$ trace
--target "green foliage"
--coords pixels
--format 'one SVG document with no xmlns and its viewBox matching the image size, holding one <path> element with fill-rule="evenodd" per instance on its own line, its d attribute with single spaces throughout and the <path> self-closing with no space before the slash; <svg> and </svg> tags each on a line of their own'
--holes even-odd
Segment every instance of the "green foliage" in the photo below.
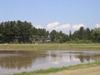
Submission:
<svg viewBox="0 0 100 75">
<path fill-rule="evenodd" d="M 100 28 L 95 28 L 92 32 L 92 38 L 94 39 L 91 39 L 95 42 L 100 42 Z"/>
<path fill-rule="evenodd" d="M 39 36 L 46 37 L 48 36 L 48 32 L 44 29 L 37 29 L 34 27 L 33 26 L 30 22 L 24 21 L 24 22 L 17 20 L 19 21 L 12 21 L 4 22 L 0 23 L 0 42 L 3 43 L 17 43 L 15 42 L 20 43 L 31 43 L 33 40 L 33 35 L 34 36 L 36 36 L 36 38 L 34 38 L 35 39 L 39 37 L 40 40 L 41 37 Z"/>
<path fill-rule="evenodd" d="M 69 38 L 68 35 L 65 34 L 60 31 L 61 32 L 58 32 L 54 30 L 50 33 L 51 42 L 52 41 L 53 42 L 57 42 L 62 43 L 68 41 Z"/>
<path fill-rule="evenodd" d="M 23 22 L 19 20 L 17 21 L 13 21 L 1 22 L 0 25 L 0 43 L 29 43 L 40 42 L 44 43 L 42 42 L 46 42 L 50 41 L 48 42 L 61 43 L 67 42 L 71 41 L 69 42 L 83 43 L 81 42 L 85 43 L 96 42 L 100 42 L 100 28 L 96 28 L 91 30 L 88 28 L 85 29 L 84 27 L 80 27 L 80 29 L 72 33 L 70 30 L 69 35 L 66 34 L 62 32 L 63 31 L 58 32 L 55 30 L 50 31 L 52 32 L 46 31 L 46 29 L 41 29 L 43 28 L 39 29 L 35 28 L 31 23 L 26 21 Z"/>
<path fill-rule="evenodd" d="M 80 29 L 74 32 L 73 37 L 74 41 L 75 39 L 84 40 L 90 40 L 91 38 L 91 32 L 89 28 L 84 29 L 84 27 L 80 27 Z"/>
<path fill-rule="evenodd" d="M 81 27 L 79 30 L 75 31 L 72 35 L 72 40 L 70 41 L 74 41 L 82 43 L 83 42 L 84 44 L 84 42 L 88 43 L 93 42 L 98 42 L 99 44 L 100 40 L 100 28 L 96 28 L 91 30 L 88 28 L 84 29 L 84 27 Z"/>
</svg>

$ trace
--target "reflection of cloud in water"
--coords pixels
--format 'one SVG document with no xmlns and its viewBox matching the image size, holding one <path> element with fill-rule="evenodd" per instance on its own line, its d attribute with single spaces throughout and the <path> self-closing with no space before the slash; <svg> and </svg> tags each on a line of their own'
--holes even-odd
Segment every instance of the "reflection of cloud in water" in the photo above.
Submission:
<svg viewBox="0 0 100 75">
<path fill-rule="evenodd" d="M 63 56 L 62 59 L 63 62 L 68 62 L 79 61 L 79 59 L 74 57 L 75 56 Z"/>
<path fill-rule="evenodd" d="M 61 55 L 55 54 L 54 53 L 52 57 L 52 54 L 49 54 L 48 58 L 47 56 L 48 61 L 54 64 L 67 63 L 73 62 L 77 61 L 76 62 L 80 60 L 74 56 L 70 55 L 63 55 L 59 54 Z"/>
</svg>

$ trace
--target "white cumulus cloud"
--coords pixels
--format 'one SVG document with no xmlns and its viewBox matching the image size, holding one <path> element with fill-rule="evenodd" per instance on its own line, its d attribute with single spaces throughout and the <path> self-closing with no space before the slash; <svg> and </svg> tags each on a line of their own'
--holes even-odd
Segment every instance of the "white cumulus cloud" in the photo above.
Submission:
<svg viewBox="0 0 100 75">
<path fill-rule="evenodd" d="M 96 28 L 100 28 L 100 24 L 96 24 L 95 28 L 96 26 Z"/>
<path fill-rule="evenodd" d="M 35 25 L 36 28 L 44 28 L 48 31 L 51 32 L 52 30 L 61 31 L 64 33 L 67 33 L 68 34 L 71 29 L 72 33 L 73 31 L 77 30 L 81 27 L 86 27 L 86 25 L 82 24 L 70 24 L 57 22 L 51 22 L 53 23 L 48 23 L 48 24 L 44 26 L 42 25 Z"/>
<path fill-rule="evenodd" d="M 86 27 L 86 25 L 82 24 L 69 24 L 65 23 L 63 24 L 58 22 L 55 22 L 47 24 L 45 28 L 49 31 L 56 30 L 57 31 L 61 31 L 65 33 L 69 33 L 70 29 L 73 33 L 73 31 L 77 30 L 81 27 Z"/>
<path fill-rule="evenodd" d="M 41 25 L 34 25 L 37 29 L 41 28 L 45 28 Z"/>
<path fill-rule="evenodd" d="M 79 28 L 81 27 L 86 27 L 86 25 L 82 24 L 74 24 L 76 25 L 72 25 L 72 29 L 75 30 L 81 29 Z"/>
<path fill-rule="evenodd" d="M 57 31 L 61 31 L 65 33 L 66 33 L 66 30 L 67 32 L 70 28 L 71 27 L 70 24 L 62 24 L 58 22 L 55 22 L 47 24 L 45 28 L 49 31 L 56 30 Z"/>
</svg>

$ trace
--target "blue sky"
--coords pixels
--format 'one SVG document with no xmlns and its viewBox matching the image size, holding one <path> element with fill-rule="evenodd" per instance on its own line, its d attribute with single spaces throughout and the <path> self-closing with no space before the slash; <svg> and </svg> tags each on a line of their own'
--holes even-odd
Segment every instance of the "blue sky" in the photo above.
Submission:
<svg viewBox="0 0 100 75">
<path fill-rule="evenodd" d="M 15 20 L 23 20 L 21 21 L 25 20 L 30 21 L 34 24 L 41 25 L 45 25 L 52 22 L 57 22 L 71 24 L 85 24 L 89 27 L 91 27 L 96 24 L 100 24 L 100 0 L 0 0 L 0 21 Z"/>
</svg>

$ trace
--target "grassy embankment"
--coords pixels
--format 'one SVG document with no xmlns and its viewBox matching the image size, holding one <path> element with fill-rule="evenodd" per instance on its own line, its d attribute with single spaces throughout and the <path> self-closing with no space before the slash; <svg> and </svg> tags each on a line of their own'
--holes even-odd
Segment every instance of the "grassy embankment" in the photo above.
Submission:
<svg viewBox="0 0 100 75">
<path fill-rule="evenodd" d="M 11 50 L 9 51 L 13 50 L 11 51 L 16 50 L 22 51 L 20 50 L 24 51 L 28 51 L 31 50 L 29 51 L 43 50 L 100 50 L 100 44 L 79 44 L 65 43 L 61 44 L 57 43 L 59 44 L 55 43 L 50 43 L 46 44 L 0 44 L 0 50 L 9 50 L 7 51 Z"/>
<path fill-rule="evenodd" d="M 27 73 L 29 72 L 25 72 L 18 74 L 14 74 L 17 75 L 100 75 L 100 62 L 94 62 L 96 63 L 82 64 L 76 65 L 67 67 L 57 68 L 51 68 L 46 70 L 42 70 L 31 72 Z"/>
</svg>

